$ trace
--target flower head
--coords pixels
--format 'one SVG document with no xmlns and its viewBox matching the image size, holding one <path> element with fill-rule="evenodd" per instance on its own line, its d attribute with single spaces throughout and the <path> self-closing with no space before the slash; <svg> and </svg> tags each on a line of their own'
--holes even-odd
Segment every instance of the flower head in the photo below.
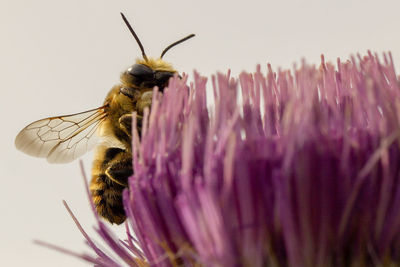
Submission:
<svg viewBox="0 0 400 267">
<path fill-rule="evenodd" d="M 133 140 L 134 152 L 134 174 L 129 181 L 129 190 L 124 191 L 124 202 L 129 224 L 137 240 L 129 234 L 127 243 L 112 243 L 121 258 L 132 257 L 153 266 L 367 266 L 400 264 L 400 88 L 390 55 L 383 55 L 383 62 L 370 53 L 365 57 L 357 57 L 345 62 L 338 61 L 336 66 L 322 61 L 319 68 L 304 63 L 293 71 L 280 70 L 275 74 L 269 65 L 265 75 L 259 66 L 254 74 L 242 73 L 238 79 L 219 73 L 211 81 L 215 104 L 206 103 L 206 79 L 195 73 L 193 82 L 189 88 L 185 80 L 172 79 L 162 95 L 154 92 L 151 113 L 145 114 L 141 137 L 135 132 Z"/>
</svg>

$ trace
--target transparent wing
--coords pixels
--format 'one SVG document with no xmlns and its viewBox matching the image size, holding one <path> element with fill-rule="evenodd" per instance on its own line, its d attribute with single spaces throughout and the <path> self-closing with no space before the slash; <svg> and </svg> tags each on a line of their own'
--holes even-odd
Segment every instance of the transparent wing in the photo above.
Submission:
<svg viewBox="0 0 400 267">
<path fill-rule="evenodd" d="M 79 157 L 96 145 L 98 141 L 97 130 L 106 117 L 106 114 L 104 110 L 105 106 L 99 108 L 71 115 L 52 117 L 36 121 L 25 127 L 17 136 L 15 140 L 15 144 L 17 148 L 28 155 L 47 158 L 48 162 L 53 163 L 65 163 L 70 162 Z"/>
</svg>

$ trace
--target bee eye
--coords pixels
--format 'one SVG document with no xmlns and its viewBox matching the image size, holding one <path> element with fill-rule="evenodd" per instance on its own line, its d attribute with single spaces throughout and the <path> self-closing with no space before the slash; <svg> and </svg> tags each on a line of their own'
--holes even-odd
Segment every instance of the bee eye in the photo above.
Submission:
<svg viewBox="0 0 400 267">
<path fill-rule="evenodd" d="M 170 78 L 173 77 L 174 73 L 173 72 L 163 71 L 156 71 L 155 74 L 155 79 L 158 85 L 161 85 L 162 87 L 167 86 L 167 84 Z"/>
<path fill-rule="evenodd" d="M 134 65 L 130 67 L 127 71 L 129 74 L 137 78 L 143 79 L 147 79 L 153 77 L 153 70 L 147 66 L 142 64 L 134 64 Z"/>
</svg>

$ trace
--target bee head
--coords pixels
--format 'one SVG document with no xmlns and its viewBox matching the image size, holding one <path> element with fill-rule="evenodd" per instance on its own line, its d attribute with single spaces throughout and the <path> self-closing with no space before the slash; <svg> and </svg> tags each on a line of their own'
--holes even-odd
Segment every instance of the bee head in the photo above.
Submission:
<svg viewBox="0 0 400 267">
<path fill-rule="evenodd" d="M 174 76 L 178 72 L 173 69 L 171 65 L 160 59 L 156 60 L 152 59 L 147 59 L 147 61 L 143 60 L 138 60 L 137 63 L 128 68 L 125 72 L 122 73 L 121 79 L 125 86 L 132 87 L 138 89 L 151 89 L 155 86 L 159 86 L 158 87 L 161 92 L 168 84 L 169 79 Z"/>
<path fill-rule="evenodd" d="M 162 58 L 169 49 L 195 36 L 196 35 L 192 34 L 171 44 L 164 49 L 159 59 L 155 59 L 147 58 L 143 46 L 138 37 L 127 20 L 123 13 L 121 13 L 123 20 L 134 37 L 142 52 L 143 59 L 139 59 L 136 63 L 123 72 L 121 76 L 121 80 L 124 86 L 121 90 L 122 93 L 128 96 L 133 92 L 127 92 L 136 89 L 151 89 L 155 86 L 157 86 L 161 92 L 168 84 L 169 79 L 177 73 L 169 63 L 165 62 Z"/>
</svg>

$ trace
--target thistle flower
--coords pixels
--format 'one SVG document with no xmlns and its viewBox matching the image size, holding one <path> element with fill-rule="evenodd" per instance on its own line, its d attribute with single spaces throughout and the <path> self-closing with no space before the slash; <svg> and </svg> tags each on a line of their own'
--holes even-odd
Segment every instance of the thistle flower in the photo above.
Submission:
<svg viewBox="0 0 400 267">
<path fill-rule="evenodd" d="M 258 65 L 255 74 L 242 73 L 238 79 L 218 73 L 211 81 L 215 103 L 209 106 L 206 99 L 206 79 L 195 73 L 193 83 L 188 87 L 185 80 L 173 79 L 163 94 L 154 92 L 151 113 L 145 114 L 141 138 L 134 132 L 134 174 L 129 180 L 129 190 L 124 191 L 124 204 L 128 219 L 127 226 L 128 232 L 127 241 L 118 241 L 104 224 L 99 221 L 99 233 L 122 260 L 131 265 L 176 266 L 400 266 L 400 90 L 391 55 L 383 54 L 383 62 L 370 53 L 364 57 L 353 57 L 345 62 L 338 61 L 336 66 L 326 63 L 323 57 L 319 68 L 304 63 L 293 71 L 279 70 L 276 74 L 269 65 L 266 76 Z M 100 251 L 94 244 L 89 244 L 97 254 L 99 265 L 118 265 L 119 263 Z"/>
</svg>

